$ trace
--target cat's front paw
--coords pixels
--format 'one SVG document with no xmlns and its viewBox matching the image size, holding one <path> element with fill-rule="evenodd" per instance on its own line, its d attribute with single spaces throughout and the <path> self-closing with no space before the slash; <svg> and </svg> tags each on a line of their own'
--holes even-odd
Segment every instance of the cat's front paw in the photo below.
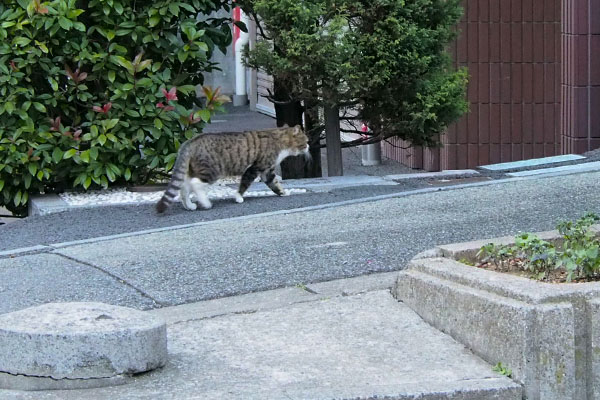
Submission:
<svg viewBox="0 0 600 400">
<path fill-rule="evenodd" d="M 197 205 L 196 204 L 191 202 L 188 204 L 187 205 L 184 201 L 183 206 L 186 210 L 193 211 L 197 209 Z"/>
<path fill-rule="evenodd" d="M 235 196 L 235 200 L 237 204 L 242 203 L 244 202 L 244 198 L 243 197 L 240 193 L 236 193 Z"/>
</svg>

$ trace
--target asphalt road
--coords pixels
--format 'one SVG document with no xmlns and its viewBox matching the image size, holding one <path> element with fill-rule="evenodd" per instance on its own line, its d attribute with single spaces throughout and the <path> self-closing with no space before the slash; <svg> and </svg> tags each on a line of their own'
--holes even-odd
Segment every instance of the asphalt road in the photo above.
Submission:
<svg viewBox="0 0 600 400">
<path fill-rule="evenodd" d="M 243 204 L 237 204 L 232 199 L 214 200 L 212 209 L 208 210 L 187 211 L 177 202 L 163 215 L 157 215 L 153 204 L 147 204 L 120 206 L 106 206 L 88 209 L 81 209 L 41 216 L 30 217 L 0 226 L 0 251 L 33 246 L 64 242 L 137 231 L 255 214 L 272 211 L 292 209 L 405 191 L 427 187 L 431 187 L 423 180 L 407 180 L 401 184 L 392 186 L 367 186 L 332 190 L 331 192 L 297 194 L 281 197 L 270 196 L 266 197 L 247 197 Z"/>
<path fill-rule="evenodd" d="M 0 259 L 0 312 L 49 301 L 66 300 L 91 300 L 146 309 L 301 284 L 402 269 L 410 258 L 419 252 L 439 244 L 516 234 L 522 231 L 552 230 L 560 219 L 576 219 L 587 211 L 600 212 L 597 184 L 600 172 L 504 183 L 409 196 L 303 212 L 239 219 L 222 220 L 187 228 L 112 239 L 61 248 L 49 253 Z M 72 222 L 64 220 L 59 227 L 51 227 L 57 233 Z M 111 219 L 118 219 L 118 214 L 111 214 Z M 267 202 L 281 199 L 260 199 Z"/>
</svg>

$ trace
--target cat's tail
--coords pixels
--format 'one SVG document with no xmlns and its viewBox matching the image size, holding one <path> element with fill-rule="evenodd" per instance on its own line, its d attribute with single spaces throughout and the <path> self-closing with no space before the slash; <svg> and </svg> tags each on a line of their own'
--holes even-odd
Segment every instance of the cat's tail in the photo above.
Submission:
<svg viewBox="0 0 600 400">
<path fill-rule="evenodd" d="M 191 158 L 191 150 L 188 145 L 190 141 L 186 141 L 180 146 L 177 158 L 172 171 L 171 179 L 165 192 L 161 199 L 160 199 L 156 205 L 156 210 L 158 213 L 162 213 L 174 202 L 178 192 L 181 188 L 188 170 L 190 158 Z"/>
</svg>

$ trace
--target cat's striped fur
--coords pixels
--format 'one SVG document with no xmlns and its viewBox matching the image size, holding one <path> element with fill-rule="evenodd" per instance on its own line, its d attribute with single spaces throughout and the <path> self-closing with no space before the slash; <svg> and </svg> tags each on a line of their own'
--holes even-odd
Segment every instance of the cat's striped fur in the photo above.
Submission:
<svg viewBox="0 0 600 400">
<path fill-rule="evenodd" d="M 228 176 L 241 175 L 241 181 L 236 197 L 236 202 L 243 203 L 243 195 L 253 181 L 259 176 L 264 183 L 279 196 L 283 195 L 284 191 L 275 176 L 274 169 L 286 157 L 292 155 L 308 154 L 308 140 L 300 126 L 254 131 L 225 133 L 201 134 L 194 137 L 182 144 L 179 150 L 170 182 L 163 196 L 156 205 L 157 212 L 162 213 L 174 200 L 179 190 L 184 209 L 194 210 L 198 207 L 190 200 L 190 194 L 194 192 L 197 202 L 202 208 L 207 209 L 213 207 L 206 193 L 207 187 L 218 179 Z"/>
</svg>

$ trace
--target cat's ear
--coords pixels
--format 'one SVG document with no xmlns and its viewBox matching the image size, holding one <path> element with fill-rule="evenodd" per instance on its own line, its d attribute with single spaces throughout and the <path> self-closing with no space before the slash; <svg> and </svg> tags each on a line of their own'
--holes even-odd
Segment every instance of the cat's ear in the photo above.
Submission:
<svg viewBox="0 0 600 400">
<path fill-rule="evenodd" d="M 289 128 L 289 125 L 287 123 L 283 123 L 285 124 L 281 127 L 284 128 Z"/>
<path fill-rule="evenodd" d="M 296 134 L 303 134 L 301 125 L 298 125 L 294 126 L 294 128 L 293 133 Z"/>
</svg>

